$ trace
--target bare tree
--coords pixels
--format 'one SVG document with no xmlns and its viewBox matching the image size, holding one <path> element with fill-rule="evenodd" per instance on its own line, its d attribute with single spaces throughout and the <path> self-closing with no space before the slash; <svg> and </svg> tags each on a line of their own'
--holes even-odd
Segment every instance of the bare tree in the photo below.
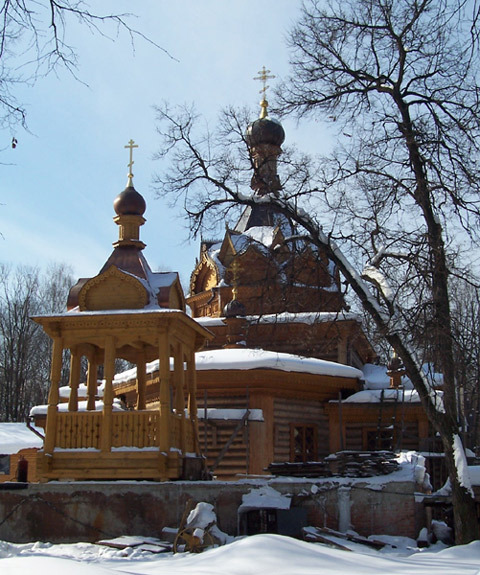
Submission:
<svg viewBox="0 0 480 575">
<path fill-rule="evenodd" d="M 163 132 L 166 153 L 171 152 L 172 170 L 157 181 L 159 192 L 183 200 L 195 232 L 199 230 L 209 213 L 226 214 L 233 204 L 269 204 L 298 224 L 300 233 L 328 254 L 377 326 L 378 331 L 401 358 L 431 422 L 442 439 L 451 484 L 457 543 L 465 543 L 478 537 L 478 526 L 461 437 L 462 423 L 458 407 L 455 327 L 451 311 L 451 276 L 458 275 L 476 286 L 470 259 L 478 241 L 480 175 L 479 171 L 480 89 L 477 81 L 478 59 L 475 10 L 466 12 L 473 4 L 459 0 L 349 0 L 321 2 L 312 1 L 304 4 L 302 17 L 291 33 L 292 75 L 278 90 L 277 111 L 305 116 L 322 114 L 338 127 L 340 145 L 331 158 L 316 162 L 287 148 L 283 153 L 280 169 L 284 187 L 279 194 L 245 196 L 242 188 L 253 168 L 246 145 L 240 152 L 234 149 L 244 138 L 245 116 L 227 110 L 216 134 L 199 132 L 194 113 L 185 109 L 173 114 L 166 106 L 158 114 L 168 127 Z M 435 361 L 443 376 L 443 397 L 434 392 L 421 366 L 426 359 Z M 419 334 L 424 336 L 420 347 Z"/>
<path fill-rule="evenodd" d="M 69 287 L 72 283 L 69 270 L 64 266 L 51 266 L 48 271 L 42 274 L 38 268 L 18 267 L 14 269 L 6 265 L 0 265 L 0 421 L 21 421 L 25 419 L 33 405 L 45 402 L 49 385 L 50 359 L 50 340 L 40 327 L 30 319 L 32 315 L 64 310 Z"/>
<path fill-rule="evenodd" d="M 133 43 L 136 38 L 141 38 L 168 54 L 166 51 L 129 24 L 132 14 L 126 13 L 100 14 L 91 10 L 88 3 L 82 0 L 1 0 L 0 8 L 0 127 L 14 126 L 19 123 L 26 126 L 26 109 L 16 98 L 15 89 L 19 83 L 34 84 L 38 78 L 63 68 L 76 77 L 78 57 L 76 48 L 69 41 L 69 30 L 77 24 L 93 33 L 112 39 L 122 33 L 126 33 Z"/>
</svg>

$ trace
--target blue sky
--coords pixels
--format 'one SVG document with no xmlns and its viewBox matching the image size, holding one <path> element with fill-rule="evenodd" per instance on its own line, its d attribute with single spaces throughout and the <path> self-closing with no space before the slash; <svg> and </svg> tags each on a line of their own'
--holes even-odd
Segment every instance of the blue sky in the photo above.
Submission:
<svg viewBox="0 0 480 575">
<path fill-rule="evenodd" d="M 131 24 L 167 50 L 175 59 L 141 40 L 136 40 L 134 52 L 126 33 L 112 40 L 93 35 L 86 29 L 73 25 L 69 28 L 70 42 L 78 49 L 80 83 L 64 71 L 40 80 L 32 87 L 19 87 L 16 93 L 27 107 L 29 133 L 20 129 L 2 132 L 1 159 L 2 181 L 0 203 L 0 261 L 45 267 L 49 262 L 63 262 L 71 265 L 77 278 L 96 275 L 107 258 L 117 237 L 117 227 L 113 222 L 112 200 L 126 185 L 128 151 L 123 148 L 132 137 L 139 146 L 134 155 L 134 185 L 147 201 L 146 222 L 140 236 L 147 245 L 145 255 L 154 270 L 179 270 L 185 289 L 199 249 L 198 242 L 186 242 L 188 236 L 181 211 L 172 212 L 163 201 L 154 198 L 151 177 L 163 167 L 151 158 L 159 146 L 153 106 L 165 100 L 171 103 L 193 103 L 211 124 L 225 105 L 256 106 L 260 99 L 260 84 L 252 79 L 264 65 L 280 78 L 288 73 L 288 53 L 285 40 L 287 31 L 298 16 L 301 3 L 295 0 L 144 0 L 134 3 L 124 0 L 105 0 L 92 6 L 95 10 L 123 12 L 136 11 Z M 293 119 L 283 122 L 289 142 L 312 151 L 322 126 L 313 124 L 297 127 Z M 8 146 L 13 134 L 19 141 L 15 150 Z"/>
</svg>

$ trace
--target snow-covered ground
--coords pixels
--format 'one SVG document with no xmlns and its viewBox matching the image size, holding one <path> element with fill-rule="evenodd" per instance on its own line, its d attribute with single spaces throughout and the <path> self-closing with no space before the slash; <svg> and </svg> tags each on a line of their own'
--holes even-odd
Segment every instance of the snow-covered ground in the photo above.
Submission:
<svg viewBox="0 0 480 575">
<path fill-rule="evenodd" d="M 87 543 L 53 545 L 45 543 L 14 544 L 0 541 L 0 574 L 5 575 L 23 575 L 28 572 L 37 575 L 51 575 L 55 573 L 65 573 L 69 575 L 113 575 L 126 572 L 131 575 L 185 575 L 265 575 L 271 573 L 278 575 L 348 575 L 362 574 L 377 575 L 432 575 L 480 575 L 480 540 L 469 545 L 447 548 L 440 544 L 425 550 L 416 549 L 414 540 L 383 537 L 391 544 L 379 551 L 348 542 L 351 551 L 344 551 L 315 543 L 309 543 L 278 535 L 257 535 L 235 540 L 229 544 L 210 549 L 198 555 L 185 553 L 175 555 L 171 553 L 154 554 L 134 548 L 123 550 Z"/>
</svg>

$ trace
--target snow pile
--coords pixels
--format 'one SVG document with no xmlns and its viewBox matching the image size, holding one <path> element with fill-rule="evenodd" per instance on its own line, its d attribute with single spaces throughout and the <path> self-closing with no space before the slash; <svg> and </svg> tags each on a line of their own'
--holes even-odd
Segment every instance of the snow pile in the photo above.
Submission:
<svg viewBox="0 0 480 575">
<path fill-rule="evenodd" d="M 408 452 L 403 452 L 398 455 L 397 460 L 399 464 L 409 466 L 413 471 L 413 476 L 417 485 L 423 487 L 426 491 L 430 491 L 432 488 L 429 475 L 426 471 L 425 463 L 426 461 L 424 456 L 414 451 L 410 451 Z"/>
<path fill-rule="evenodd" d="M 155 575 L 161 573 L 172 575 L 184 575 L 188 573 L 200 575 L 255 575 L 267 573 L 282 575 L 382 575 L 389 572 L 398 575 L 462 575 L 478 575 L 480 563 L 480 542 L 446 549 L 443 544 L 424 550 L 415 549 L 413 541 L 403 542 L 398 538 L 389 538 L 396 547 L 386 546 L 380 552 L 365 546 L 347 544 L 354 552 L 344 551 L 319 544 L 305 542 L 279 535 L 257 535 L 236 540 L 227 545 L 210 549 L 200 554 L 176 554 L 168 553 L 157 555 L 134 551 L 126 557 L 123 551 L 85 543 L 66 545 L 53 545 L 42 543 L 18 544 L 0 543 L 0 569 L 3 575 L 23 575 L 28 572 L 37 575 L 48 575 L 61 572 L 70 575 L 114 575 L 119 573 L 128 573 L 132 575 Z"/>
<path fill-rule="evenodd" d="M 217 517 L 213 505 L 205 502 L 199 502 L 196 506 L 189 514 L 187 518 L 186 527 L 194 529 L 194 534 L 202 540 L 204 532 L 208 529 L 209 533 L 214 537 L 214 539 L 222 544 L 224 544 L 232 540 L 232 537 L 220 530 L 217 525 Z"/>
</svg>

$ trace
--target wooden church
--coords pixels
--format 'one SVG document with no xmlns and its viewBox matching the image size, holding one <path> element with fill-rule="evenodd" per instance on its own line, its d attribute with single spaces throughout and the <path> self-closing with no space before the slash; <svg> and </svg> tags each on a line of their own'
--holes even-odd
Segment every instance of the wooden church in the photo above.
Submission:
<svg viewBox="0 0 480 575">
<path fill-rule="evenodd" d="M 363 389 L 365 382 L 361 368 L 374 360 L 375 353 L 363 331 L 358 316 L 347 311 L 337 269 L 324 253 L 300 239 L 292 240 L 297 234 L 291 221 L 260 202 L 245 209 L 234 226 L 227 228 L 223 238 L 217 241 L 202 241 L 199 258 L 192 274 L 187 302 L 197 323 L 214 334 L 213 339 L 206 339 L 203 351 L 196 354 L 198 415 L 200 444 L 210 473 L 220 479 L 230 480 L 246 475 L 268 474 L 272 464 L 291 463 L 301 464 L 319 460 L 340 449 L 366 450 L 372 442 L 358 427 L 381 433 L 392 426 L 391 410 L 394 402 L 382 402 L 383 419 L 379 420 L 378 406 L 354 405 L 355 394 Z M 276 165 L 285 136 L 282 125 L 268 117 L 266 98 L 261 103 L 261 116 L 247 127 L 246 138 L 254 169 L 251 187 L 254 195 L 279 194 L 281 187 Z M 127 404 L 134 402 L 136 390 L 134 370 L 117 376 L 114 383 L 115 393 L 126 398 Z M 408 404 L 411 430 L 416 437 L 407 446 L 418 447 L 418 433 L 427 434 L 426 420 L 419 403 L 413 411 Z M 157 363 L 149 364 L 146 388 L 146 405 L 155 404 L 155 386 L 159 374 Z M 385 436 L 379 449 L 385 449 L 388 442 Z M 386 374 L 384 382 L 388 388 L 390 379 Z M 351 404 L 342 404 L 350 396 Z"/>
</svg>

